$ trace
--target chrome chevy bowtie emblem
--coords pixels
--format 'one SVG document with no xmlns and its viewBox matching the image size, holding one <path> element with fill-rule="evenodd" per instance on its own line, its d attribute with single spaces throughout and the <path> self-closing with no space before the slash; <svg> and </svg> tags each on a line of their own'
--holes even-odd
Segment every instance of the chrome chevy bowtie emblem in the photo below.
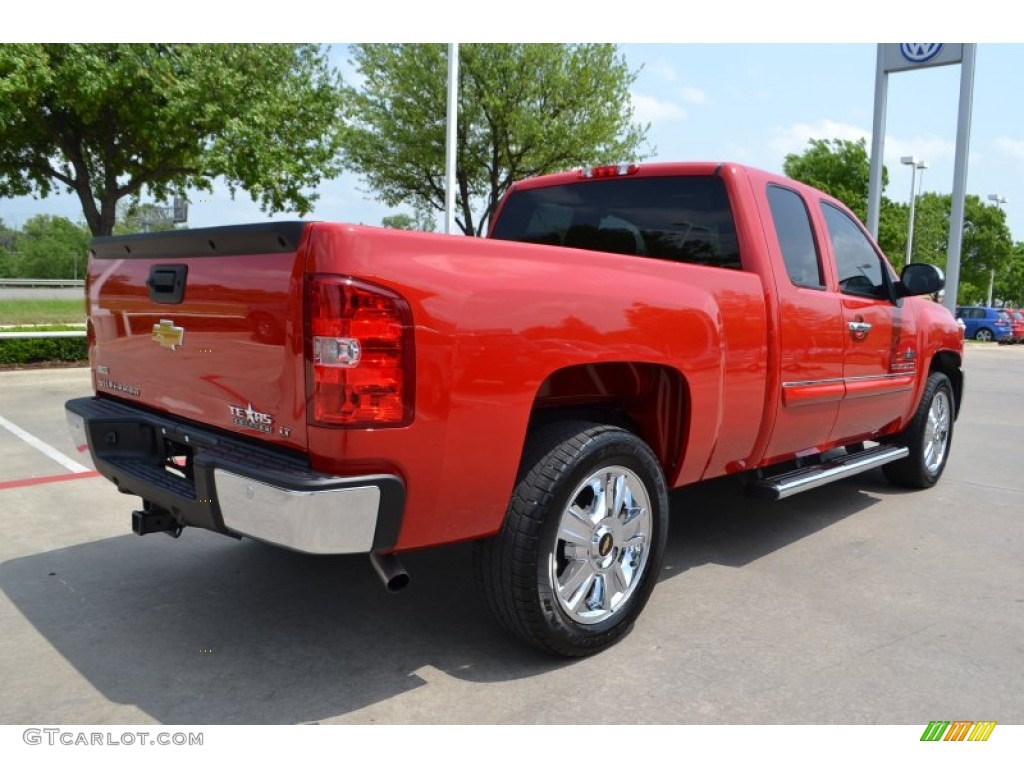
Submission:
<svg viewBox="0 0 1024 768">
<path fill-rule="evenodd" d="M 175 326 L 172 320 L 160 320 L 159 323 L 153 325 L 151 336 L 152 340 L 164 347 L 173 351 L 183 344 L 184 328 Z"/>
</svg>

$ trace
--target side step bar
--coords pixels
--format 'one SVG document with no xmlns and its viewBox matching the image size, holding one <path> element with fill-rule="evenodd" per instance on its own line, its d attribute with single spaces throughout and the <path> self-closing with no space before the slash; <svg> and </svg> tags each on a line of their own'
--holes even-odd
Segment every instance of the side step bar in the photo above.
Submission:
<svg viewBox="0 0 1024 768">
<path fill-rule="evenodd" d="M 768 500 L 780 500 L 843 478 L 849 477 L 909 456 L 909 449 L 904 446 L 878 446 L 854 453 L 842 456 L 816 465 L 798 469 L 778 475 L 764 478 L 755 482 L 748 487 L 748 493 L 757 498 Z"/>
</svg>

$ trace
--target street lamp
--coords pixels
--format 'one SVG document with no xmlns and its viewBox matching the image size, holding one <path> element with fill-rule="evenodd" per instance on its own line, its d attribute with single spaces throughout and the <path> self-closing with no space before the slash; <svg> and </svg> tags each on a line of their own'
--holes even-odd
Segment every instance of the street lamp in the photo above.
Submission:
<svg viewBox="0 0 1024 768">
<path fill-rule="evenodd" d="M 993 267 L 990 271 L 990 283 L 988 291 L 987 306 L 989 307 L 993 307 L 993 294 L 994 284 L 995 268 Z M 1008 199 L 1004 196 L 996 194 L 987 195 L 989 200 L 995 203 L 997 209 L 1001 209 L 1002 205 L 1007 203 Z"/>
<path fill-rule="evenodd" d="M 916 186 L 916 174 L 919 169 L 922 173 L 922 183 L 923 181 L 923 171 L 928 168 L 928 163 L 913 156 L 904 156 L 900 158 L 902 164 L 911 166 L 912 171 L 911 184 L 911 190 L 909 208 L 909 217 L 905 264 L 910 264 L 912 260 L 912 251 L 914 227 L 914 223 L 915 205 L 917 193 Z"/>
</svg>

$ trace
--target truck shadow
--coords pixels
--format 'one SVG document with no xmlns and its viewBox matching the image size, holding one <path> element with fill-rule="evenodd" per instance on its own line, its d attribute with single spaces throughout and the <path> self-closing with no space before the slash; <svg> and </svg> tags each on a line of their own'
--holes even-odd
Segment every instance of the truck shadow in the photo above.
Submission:
<svg viewBox="0 0 1024 768">
<path fill-rule="evenodd" d="M 162 724 L 298 723 L 338 717 L 425 685 L 419 670 L 429 667 L 468 682 L 485 683 L 540 675 L 573 662 L 546 657 L 505 636 L 487 617 L 472 582 L 472 546 L 465 544 L 412 553 L 404 557 L 413 584 L 399 595 L 386 595 L 365 557 L 309 557 L 249 541 L 238 542 L 201 531 L 187 531 L 178 543 L 164 536 L 121 536 L 11 560 L 0 565 L 0 588 L 42 636 L 106 699 L 137 707 Z M 749 500 L 734 483 L 715 483 L 672 494 L 673 517 L 662 579 L 672 578 L 695 566 L 711 562 L 740 567 L 878 502 L 851 484 L 839 484 L 775 505 Z"/>
<path fill-rule="evenodd" d="M 867 492 L 891 495 L 901 492 L 885 481 L 880 471 L 867 473 L 778 502 L 757 500 L 747 496 L 738 478 L 727 477 L 676 490 L 669 496 L 672 511 L 669 540 L 665 555 L 663 579 L 697 565 L 710 564 L 740 567 L 815 533 L 878 502 L 878 498 Z"/>
</svg>

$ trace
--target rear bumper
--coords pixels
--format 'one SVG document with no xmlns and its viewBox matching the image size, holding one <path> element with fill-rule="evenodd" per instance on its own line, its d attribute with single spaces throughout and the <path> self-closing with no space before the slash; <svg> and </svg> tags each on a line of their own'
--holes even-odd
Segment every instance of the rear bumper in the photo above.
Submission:
<svg viewBox="0 0 1024 768">
<path fill-rule="evenodd" d="M 313 471 L 303 457 L 117 401 L 92 397 L 67 401 L 66 412 L 73 439 L 80 450 L 89 450 L 97 470 L 125 493 L 141 496 L 150 506 L 169 511 L 182 526 L 201 527 L 236 537 L 245 536 L 310 554 L 340 554 L 391 551 L 398 538 L 405 501 L 405 484 L 395 475 L 332 476 Z"/>
</svg>

